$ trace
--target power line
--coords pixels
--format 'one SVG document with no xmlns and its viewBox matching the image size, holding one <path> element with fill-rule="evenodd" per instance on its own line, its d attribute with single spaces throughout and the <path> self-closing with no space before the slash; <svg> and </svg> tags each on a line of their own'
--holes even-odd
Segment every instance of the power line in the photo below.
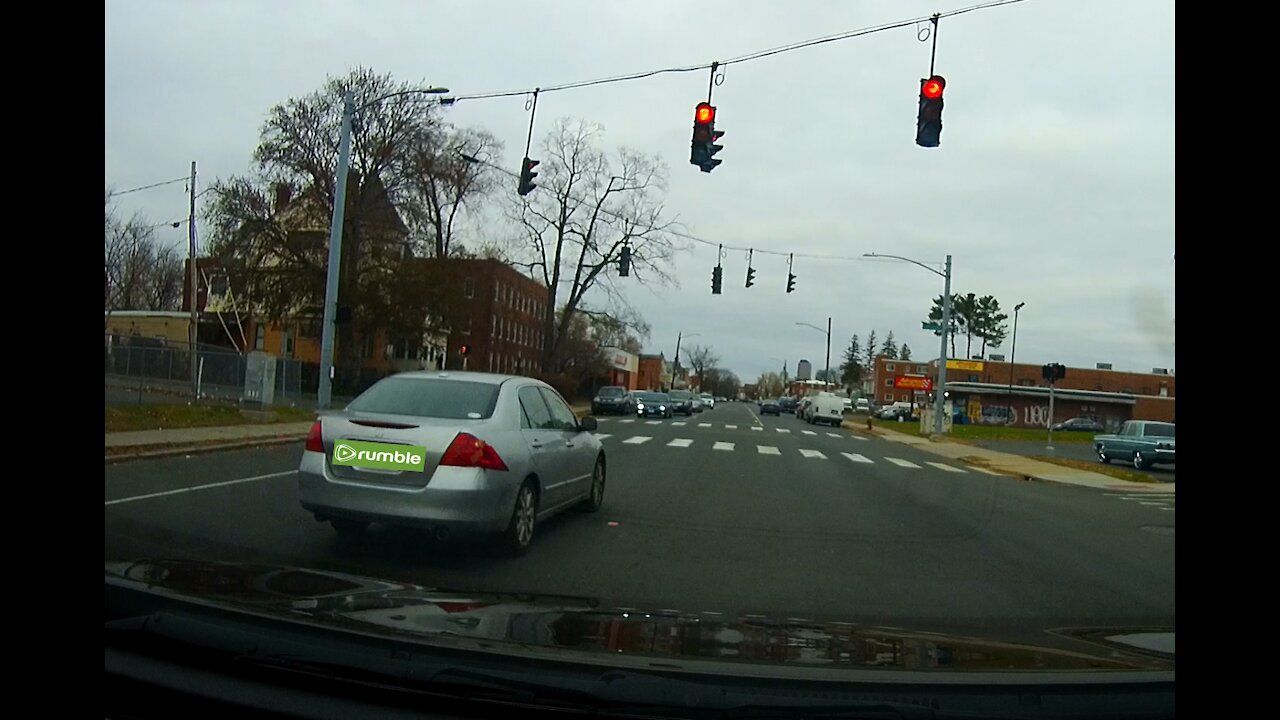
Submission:
<svg viewBox="0 0 1280 720">
<path fill-rule="evenodd" d="M 189 180 L 189 177 L 184 176 L 173 180 L 165 181 L 121 191 L 108 192 L 110 196 L 121 195 L 138 191 Z"/>
<path fill-rule="evenodd" d="M 924 16 L 802 41 L 751 53 L 718 63 L 719 67 L 742 63 L 813 46 L 890 30 L 930 21 L 935 16 Z M 682 73 L 712 69 L 712 63 L 700 64 L 643 71 L 590 80 L 578 81 L 548 86 L 539 86 L 537 91 L 544 93 L 640 79 L 668 73 Z M 523 89 L 458 95 L 452 96 L 451 101 L 519 96 L 531 94 L 534 89 Z M 949 17 L 978 10 L 1021 2 L 1026 0 L 994 0 L 990 2 L 937 14 L 938 18 Z"/>
</svg>

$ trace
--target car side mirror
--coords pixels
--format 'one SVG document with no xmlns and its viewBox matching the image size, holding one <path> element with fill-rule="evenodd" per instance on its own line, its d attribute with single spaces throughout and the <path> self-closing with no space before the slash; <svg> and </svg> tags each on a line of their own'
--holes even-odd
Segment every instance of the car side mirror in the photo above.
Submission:
<svg viewBox="0 0 1280 720">
<path fill-rule="evenodd" d="M 581 431 L 595 432 L 598 427 L 598 420 L 594 417 L 588 416 L 579 420 L 578 425 L 578 429 Z"/>
</svg>

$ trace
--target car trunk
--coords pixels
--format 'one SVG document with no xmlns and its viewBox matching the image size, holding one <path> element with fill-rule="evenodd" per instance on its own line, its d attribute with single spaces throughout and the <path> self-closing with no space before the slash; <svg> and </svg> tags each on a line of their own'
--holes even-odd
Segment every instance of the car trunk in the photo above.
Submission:
<svg viewBox="0 0 1280 720">
<path fill-rule="evenodd" d="M 445 451 L 460 431 L 478 432 L 483 422 L 446 418 L 434 419 L 382 413 L 358 412 L 346 412 L 322 417 L 323 440 L 326 452 L 326 464 L 333 477 L 362 482 L 407 487 L 422 487 L 427 485 Z M 424 469 L 419 471 L 351 467 L 333 463 L 334 445 L 339 440 L 351 440 L 392 445 L 415 446 L 424 448 Z"/>
</svg>

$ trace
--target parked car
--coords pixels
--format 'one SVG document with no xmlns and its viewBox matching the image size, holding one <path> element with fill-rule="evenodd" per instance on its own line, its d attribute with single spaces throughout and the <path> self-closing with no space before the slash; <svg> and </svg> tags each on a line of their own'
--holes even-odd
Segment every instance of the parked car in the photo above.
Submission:
<svg viewBox="0 0 1280 720">
<path fill-rule="evenodd" d="M 1051 428 L 1055 431 L 1088 431 L 1097 433 L 1101 433 L 1105 431 L 1105 427 L 1095 419 L 1086 417 L 1074 417 L 1062 422 L 1054 424 Z"/>
<path fill-rule="evenodd" d="M 329 522 L 340 535 L 358 534 L 374 522 L 431 529 L 440 537 L 454 533 L 494 536 L 505 551 L 518 556 L 528 549 L 538 523 L 569 507 L 580 506 L 591 512 L 601 508 L 605 486 L 606 456 L 599 440 L 592 433 L 597 427 L 595 418 L 578 419 L 560 394 L 544 382 L 532 378 L 472 372 L 417 371 L 397 374 L 380 380 L 340 411 L 325 413 L 311 426 L 299 466 L 298 489 L 302 508 Z"/>
<path fill-rule="evenodd" d="M 1096 435 L 1093 440 L 1095 449 L 1100 461 L 1105 464 L 1114 459 L 1128 460 L 1135 469 L 1144 470 L 1156 464 L 1174 465 L 1175 456 L 1175 424 L 1155 421 L 1131 420 L 1125 422 L 1119 433 Z"/>
<path fill-rule="evenodd" d="M 885 406 L 878 411 L 877 416 L 882 419 L 893 420 L 900 418 L 907 419 L 911 419 L 913 415 L 913 409 L 910 403 L 900 402 L 893 403 L 895 404 Z"/>
<path fill-rule="evenodd" d="M 671 399 L 674 413 L 690 416 L 694 413 L 693 406 L 693 393 L 683 390 L 673 390 L 668 393 Z"/>
<path fill-rule="evenodd" d="M 810 424 L 824 423 L 839 427 L 843 421 L 845 399 L 830 393 L 822 393 L 812 397 L 805 414 L 805 420 Z"/>
<path fill-rule="evenodd" d="M 715 404 L 715 400 L 713 396 L 709 393 L 701 393 L 700 396 L 707 409 L 713 409 Z"/>
<path fill-rule="evenodd" d="M 798 405 L 798 401 L 794 398 L 788 397 L 782 397 L 778 400 L 781 412 L 788 413 L 793 413 Z"/>
<path fill-rule="evenodd" d="M 692 406 L 695 413 L 701 413 L 707 408 L 700 395 L 691 393 Z"/>
<path fill-rule="evenodd" d="M 606 386 L 599 389 L 592 401 L 592 415 L 615 414 L 628 414 L 628 392 L 626 388 L 619 386 Z"/>
<path fill-rule="evenodd" d="M 760 415 L 772 414 L 780 417 L 781 411 L 779 399 L 765 399 L 760 401 L 759 408 Z"/>
<path fill-rule="evenodd" d="M 842 405 L 843 407 L 842 412 L 847 413 L 851 413 L 853 410 L 853 403 L 852 399 L 848 398 L 842 398 Z"/>
<path fill-rule="evenodd" d="M 854 403 L 854 412 L 870 412 L 870 401 L 866 398 L 858 398 Z"/>
<path fill-rule="evenodd" d="M 666 393 L 648 391 L 636 393 L 636 415 L 643 418 L 652 417 L 671 418 L 674 414 L 671 397 Z"/>
<path fill-rule="evenodd" d="M 800 399 L 793 412 L 798 420 L 807 421 L 808 417 L 808 409 L 812 402 L 812 397 L 808 396 Z"/>
</svg>

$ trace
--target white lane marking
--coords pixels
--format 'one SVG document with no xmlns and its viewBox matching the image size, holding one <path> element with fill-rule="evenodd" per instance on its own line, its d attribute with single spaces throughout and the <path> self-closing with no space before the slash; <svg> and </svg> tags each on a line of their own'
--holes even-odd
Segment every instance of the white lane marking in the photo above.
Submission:
<svg viewBox="0 0 1280 720">
<path fill-rule="evenodd" d="M 975 471 L 991 475 L 997 476 L 1001 476 L 1004 474 L 999 472 L 985 468 L 977 466 L 970 465 L 968 468 Z"/>
<path fill-rule="evenodd" d="M 868 438 L 857 435 L 851 434 L 848 436 L 850 437 L 857 440 L 863 441 L 867 441 L 869 439 Z"/>
<path fill-rule="evenodd" d="M 646 421 L 646 424 L 652 425 L 656 425 L 661 424 L 661 420 L 648 420 L 650 421 Z"/>
<path fill-rule="evenodd" d="M 674 427 L 679 427 L 687 425 L 687 422 L 683 421 L 676 421 L 669 424 Z"/>
<path fill-rule="evenodd" d="M 855 462 L 866 463 L 873 463 L 874 461 L 860 454 L 843 452 L 841 454 L 850 460 Z"/>
<path fill-rule="evenodd" d="M 920 466 L 912 462 L 902 459 L 891 457 L 886 457 L 885 459 L 894 464 L 902 467 L 913 468 L 920 468 Z"/>
<path fill-rule="evenodd" d="M 1173 511 L 1176 509 L 1172 507 L 1162 507 L 1159 509 L 1167 511 Z"/>
<path fill-rule="evenodd" d="M 774 446 L 763 446 L 757 445 L 758 453 L 761 454 L 777 455 L 781 455 L 781 454 L 778 448 Z"/>
<path fill-rule="evenodd" d="M 838 433 L 830 432 L 826 433 L 829 437 L 833 437 L 837 438 L 842 437 L 842 435 Z"/>
<path fill-rule="evenodd" d="M 827 459 L 827 457 L 821 452 L 817 450 L 807 449 L 799 449 L 799 451 L 805 458 L 812 458 Z"/>
<path fill-rule="evenodd" d="M 1165 505 L 1164 503 L 1148 502 L 1140 502 L 1140 504 L 1151 506 L 1164 507 Z"/>
<path fill-rule="evenodd" d="M 802 430 L 803 433 L 807 435 L 814 435 L 818 434 L 814 431 L 808 430 Z"/>
<path fill-rule="evenodd" d="M 956 473 L 964 473 L 964 470 L 951 466 L 936 462 L 926 462 L 926 464 L 945 471 Z"/>
<path fill-rule="evenodd" d="M 780 433 L 791 433 L 790 429 L 782 428 L 776 428 L 776 431 Z"/>
<path fill-rule="evenodd" d="M 733 451 L 735 447 L 735 443 L 727 442 L 722 442 L 716 441 L 713 446 L 713 450 L 722 450 Z"/>
<path fill-rule="evenodd" d="M 634 436 L 623 441 L 624 444 L 640 444 L 646 442 L 652 438 L 648 436 Z"/>
<path fill-rule="evenodd" d="M 676 438 L 667 443 L 667 446 L 674 447 L 689 447 L 693 441 L 692 439 L 682 438 Z"/>
<path fill-rule="evenodd" d="M 184 493 L 267 479 L 295 474 L 298 470 L 291 470 L 258 476 L 189 487 L 106 501 L 106 506 L 147 499 Z"/>
<path fill-rule="evenodd" d="M 710 427 L 711 427 L 711 423 L 698 423 L 697 427 L 703 428 Z"/>
<path fill-rule="evenodd" d="M 763 431 L 764 428 L 759 426 L 753 426 L 752 425 L 751 430 L 756 431 Z"/>
<path fill-rule="evenodd" d="M 619 421 L 619 422 L 624 423 L 634 423 L 636 419 L 632 418 L 630 419 L 624 419 Z"/>
<path fill-rule="evenodd" d="M 726 424 L 724 429 L 738 429 L 738 426 L 735 424 Z"/>
<path fill-rule="evenodd" d="M 594 435 L 597 439 L 602 440 L 608 438 L 613 436 L 609 434 L 594 433 Z"/>
</svg>

